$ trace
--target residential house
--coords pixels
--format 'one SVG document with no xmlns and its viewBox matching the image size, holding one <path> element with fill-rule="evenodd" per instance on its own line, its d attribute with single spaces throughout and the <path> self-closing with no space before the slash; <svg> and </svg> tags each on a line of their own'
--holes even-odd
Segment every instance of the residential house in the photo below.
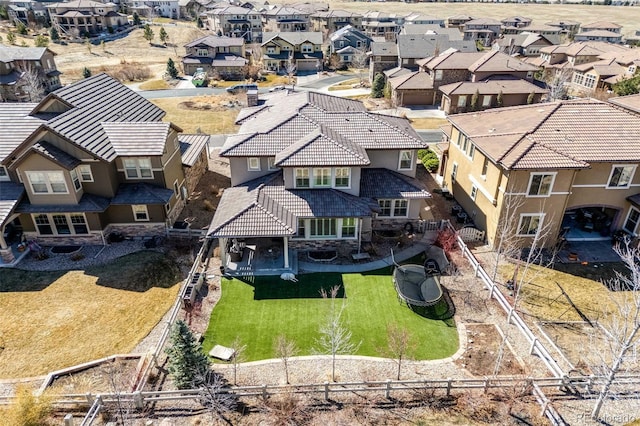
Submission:
<svg viewBox="0 0 640 426">
<path fill-rule="evenodd" d="M 474 20 L 475 18 L 468 15 L 460 14 L 462 15 L 457 15 L 451 16 L 446 19 L 446 28 L 456 28 L 462 30 L 465 24 L 470 21 Z"/>
<path fill-rule="evenodd" d="M 575 66 L 573 69 L 572 83 L 570 92 L 574 95 L 579 96 L 591 96 L 595 90 L 611 91 L 614 84 L 623 79 L 631 77 L 635 74 L 640 64 L 640 52 L 636 49 L 629 49 L 624 53 L 608 52 L 599 55 L 599 60 L 592 62 Z"/>
<path fill-rule="evenodd" d="M 540 48 L 551 46 L 554 44 L 544 36 L 536 33 L 524 32 L 518 33 L 520 34 L 505 35 L 497 39 L 492 46 L 494 50 L 498 50 L 504 53 L 512 56 L 535 57 L 540 57 Z"/>
<path fill-rule="evenodd" d="M 488 243 L 496 248 L 502 236 L 515 236 L 517 244 L 523 247 L 538 246 L 553 246 L 561 233 L 568 241 L 611 240 L 610 232 L 621 229 L 637 236 L 640 213 L 638 191 L 640 176 L 637 171 L 640 160 L 640 116 L 610 103 L 589 99 L 504 108 L 452 116 L 448 118 L 452 126 L 444 169 L 443 183 L 473 220 L 476 227 L 486 231 Z M 499 224 L 512 224 L 505 234 Z"/>
<path fill-rule="evenodd" d="M 364 243 L 370 242 L 377 230 L 397 230 L 417 226 L 424 200 L 431 196 L 415 178 L 417 150 L 426 146 L 406 119 L 369 113 L 360 102 L 306 91 L 276 94 L 259 106 L 242 110 L 236 120 L 241 126 L 238 134 L 228 138 L 220 152 L 221 156 L 229 159 L 232 187 L 225 190 L 208 232 L 208 237 L 220 239 L 222 265 L 228 274 L 252 275 L 259 269 L 261 274 L 279 274 L 284 271 L 296 271 L 297 253 L 313 252 L 332 250 L 343 255 L 358 253 Z"/>
<path fill-rule="evenodd" d="M 283 6 L 279 6 L 272 9 L 266 10 L 262 13 L 263 25 L 263 31 L 272 33 L 283 32 L 307 32 L 310 28 L 310 17 L 311 13 L 302 11 L 291 7 Z"/>
<path fill-rule="evenodd" d="M 445 27 L 445 20 L 441 18 L 426 15 L 419 13 L 414 12 L 404 17 L 403 22 L 403 26 L 416 25 L 432 25 L 443 28 Z"/>
<path fill-rule="evenodd" d="M 38 103 L 0 104 L 0 193 L 2 197 L 0 213 L 0 253 L 4 262 L 12 262 L 13 254 L 3 235 L 8 225 L 21 229 L 27 240 L 36 240 L 42 245 L 106 244 L 113 232 L 132 237 L 147 237 L 165 234 L 179 214 L 188 195 L 187 187 L 192 188 L 199 178 L 198 173 L 206 169 L 206 155 L 202 155 L 208 137 L 204 135 L 187 136 L 183 147 L 179 128 L 163 120 L 164 111 L 106 74 L 99 74 L 57 90 Z"/>
<path fill-rule="evenodd" d="M 389 75 L 387 82 L 391 90 L 391 103 L 395 106 L 420 105 L 431 105 L 435 104 L 435 100 L 436 92 L 433 87 L 433 80 L 429 73 L 423 72 L 411 72 L 405 68 L 395 69 L 386 71 L 384 75 Z M 406 70 L 401 72 L 398 70 Z"/>
<path fill-rule="evenodd" d="M 501 22 L 490 18 L 478 18 L 466 22 L 463 26 L 463 40 L 468 41 L 478 42 L 485 46 L 490 46 L 495 38 L 497 38 L 501 33 Z"/>
<path fill-rule="evenodd" d="M 600 21 L 591 23 L 582 25 L 580 29 L 580 33 L 584 32 L 595 31 L 606 31 L 614 33 L 621 33 L 622 26 L 615 23 L 604 21 Z"/>
<path fill-rule="evenodd" d="M 252 9 L 236 6 L 226 6 L 210 10 L 206 13 L 207 19 L 207 26 L 214 34 L 230 37 L 238 37 L 242 38 L 247 42 L 259 42 L 262 38 L 263 27 L 261 14 L 257 11 Z"/>
<path fill-rule="evenodd" d="M 318 12 L 327 12 L 331 9 L 328 3 L 320 2 L 301 2 L 299 3 L 294 3 L 290 4 L 291 7 L 310 14 L 314 14 Z M 269 2 L 264 2 L 267 3 Z"/>
<path fill-rule="evenodd" d="M 26 25 L 37 25 L 46 26 L 49 22 L 49 18 L 46 6 L 47 3 L 51 3 L 51 0 L 47 1 L 23 0 L 11 0 L 7 2 L 1 2 L 5 4 L 9 20 L 13 23 L 21 22 Z"/>
<path fill-rule="evenodd" d="M 492 77 L 478 82 L 464 81 L 440 86 L 439 90 L 442 94 L 441 108 L 447 115 L 474 111 L 480 111 L 492 108 L 531 104 L 541 102 L 549 91 L 523 79 L 504 77 Z"/>
<path fill-rule="evenodd" d="M 264 32 L 263 37 L 262 47 L 263 62 L 266 69 L 278 72 L 286 72 L 292 62 L 295 66 L 296 71 L 317 71 L 321 65 L 323 57 L 322 46 L 322 34 L 318 32 L 290 32 L 270 33 Z"/>
<path fill-rule="evenodd" d="M 374 11 L 368 11 L 363 14 L 362 21 L 362 29 L 367 36 L 377 41 L 380 40 L 395 42 L 396 36 L 399 32 L 402 25 L 403 17 L 397 15 L 384 12 Z"/>
<path fill-rule="evenodd" d="M 355 12 L 340 10 L 331 10 L 329 11 L 317 12 L 310 15 L 311 31 L 320 32 L 326 35 L 331 34 L 347 26 L 350 26 L 355 29 L 360 30 L 361 26 L 362 15 Z"/>
<path fill-rule="evenodd" d="M 60 73 L 57 69 L 54 58 L 55 53 L 47 48 L 39 48 L 0 46 L 0 100 L 5 101 L 21 101 L 30 102 L 39 101 L 38 97 L 62 87 L 59 78 Z M 34 77 L 38 83 L 32 82 Z"/>
<path fill-rule="evenodd" d="M 143 8 L 148 11 L 149 14 L 145 15 L 142 12 L 141 16 L 156 16 L 174 19 L 181 19 L 181 10 L 179 0 L 132 0 L 128 2 L 128 7 L 133 11 L 139 8 Z"/>
<path fill-rule="evenodd" d="M 536 25 L 534 24 L 527 27 L 520 29 L 520 32 L 525 32 L 537 34 L 544 36 L 548 40 L 553 44 L 560 44 L 562 41 L 562 29 L 559 27 L 547 25 Z"/>
<path fill-rule="evenodd" d="M 72 1 L 47 5 L 52 25 L 58 31 L 60 35 L 75 38 L 83 38 L 86 36 L 94 36 L 102 32 L 106 32 L 109 28 L 114 29 L 128 25 L 128 21 L 127 16 L 117 12 L 118 6 L 112 3 L 102 3 L 90 0 L 72 0 Z"/>
<path fill-rule="evenodd" d="M 526 17 L 520 16 L 513 16 L 501 20 L 502 28 L 502 34 L 516 34 L 520 32 L 524 28 L 532 24 L 532 19 Z"/>
<path fill-rule="evenodd" d="M 209 35 L 193 41 L 185 45 L 186 54 L 182 59 L 184 73 L 188 75 L 192 75 L 200 68 L 204 70 L 209 76 L 221 78 L 225 80 L 240 80 L 244 78 L 246 74 L 245 69 L 249 62 L 245 57 L 245 39 L 240 37 L 236 38 L 230 37 Z"/>
<path fill-rule="evenodd" d="M 545 25 L 559 27 L 561 30 L 561 35 L 571 38 L 579 31 L 581 23 L 576 21 L 566 20 L 561 21 L 553 21 L 545 23 Z"/>
<path fill-rule="evenodd" d="M 624 40 L 624 43 L 632 46 L 636 46 L 636 47 L 640 45 L 640 31 L 636 30 L 633 35 L 626 36 Z"/>
<path fill-rule="evenodd" d="M 436 55 L 448 49 L 454 49 L 461 52 L 477 52 L 476 43 L 472 41 L 454 40 L 450 40 L 447 34 L 430 33 L 424 34 L 399 34 L 397 37 L 398 61 L 399 66 L 414 70 L 418 68 L 417 61 L 428 57 Z"/>
<path fill-rule="evenodd" d="M 580 31 L 574 37 L 574 41 L 598 41 L 612 43 L 622 43 L 622 36 L 621 32 L 622 26 L 618 25 L 619 24 L 603 21 L 582 25 Z"/>
<path fill-rule="evenodd" d="M 395 42 L 372 42 L 371 46 L 369 68 L 369 80 L 373 81 L 375 75 L 384 71 L 394 68 L 398 66 L 398 49 Z"/>
<path fill-rule="evenodd" d="M 365 55 L 369 50 L 372 40 L 365 34 L 361 31 L 354 28 L 349 24 L 330 35 L 329 40 L 329 53 L 337 55 L 342 63 L 350 63 L 355 55 Z"/>
</svg>

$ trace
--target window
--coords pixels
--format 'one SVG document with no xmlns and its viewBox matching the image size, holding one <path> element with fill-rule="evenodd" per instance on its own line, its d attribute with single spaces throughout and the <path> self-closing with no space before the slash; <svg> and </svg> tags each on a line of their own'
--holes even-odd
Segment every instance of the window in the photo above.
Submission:
<svg viewBox="0 0 640 426">
<path fill-rule="evenodd" d="M 399 161 L 398 170 L 411 170 L 413 167 L 414 160 L 413 159 L 413 151 L 400 151 L 399 157 Z"/>
<path fill-rule="evenodd" d="M 331 184 L 331 169 L 327 168 L 313 168 L 314 182 L 314 187 L 329 187 Z"/>
<path fill-rule="evenodd" d="M 489 161 L 487 157 L 485 157 L 483 162 L 482 173 L 481 171 L 481 176 L 485 178 L 487 174 Z"/>
<path fill-rule="evenodd" d="M 380 199 L 382 200 L 378 200 L 378 204 L 381 210 L 378 215 L 380 216 L 389 217 L 391 216 L 392 200 L 384 199 Z"/>
<path fill-rule="evenodd" d="M 635 234 L 638 223 L 640 220 L 640 211 L 633 207 L 631 207 L 624 225 L 623 228 L 630 233 Z"/>
<path fill-rule="evenodd" d="M 555 178 L 555 174 L 535 173 L 531 173 L 527 194 L 529 196 L 548 196 L 550 195 L 553 184 Z"/>
<path fill-rule="evenodd" d="M 584 80 L 584 86 L 588 88 L 592 88 L 595 86 L 596 78 L 594 75 L 590 74 L 586 74 Z"/>
<path fill-rule="evenodd" d="M 306 235 L 305 219 L 298 219 L 298 227 L 297 236 L 305 239 Z"/>
<path fill-rule="evenodd" d="M 71 234 L 71 229 L 67 220 L 67 216 L 63 215 L 58 215 L 52 215 L 53 222 L 55 226 L 57 234 L 62 235 L 67 235 Z"/>
<path fill-rule="evenodd" d="M 518 228 L 518 235 L 523 236 L 533 236 L 537 235 L 541 223 L 544 216 L 543 214 L 523 214 L 520 218 L 520 222 Z"/>
<path fill-rule="evenodd" d="M 48 215 L 41 214 L 34 217 L 34 221 L 40 235 L 53 235 L 53 230 L 49 221 Z"/>
<path fill-rule="evenodd" d="M 268 170 L 272 171 L 274 170 L 278 170 L 278 168 L 279 167 L 275 166 L 275 157 L 269 157 L 268 160 Z"/>
<path fill-rule="evenodd" d="M 443 70 L 435 70 L 435 75 L 434 79 L 437 81 L 442 80 L 443 76 Z"/>
<path fill-rule="evenodd" d="M 310 238 L 332 237 L 336 237 L 336 219 L 330 218 L 321 218 L 317 219 L 310 219 Z"/>
<path fill-rule="evenodd" d="M 146 205 L 132 205 L 132 209 L 135 221 L 149 221 L 149 217 L 147 207 Z"/>
<path fill-rule="evenodd" d="M 460 107 L 465 107 L 467 102 L 467 96 L 465 95 L 461 95 L 458 97 L 457 106 Z"/>
<path fill-rule="evenodd" d="M 573 78 L 574 83 L 578 85 L 582 85 L 584 80 L 584 75 L 581 73 L 577 73 L 577 71 L 574 75 L 574 80 Z"/>
<path fill-rule="evenodd" d="M 635 170 L 635 166 L 631 165 L 615 165 L 612 169 L 608 184 L 608 188 L 628 188 L 630 184 L 634 174 Z"/>
<path fill-rule="evenodd" d="M 123 160 L 125 171 L 125 175 L 127 179 L 153 179 L 153 173 L 151 167 L 151 163 L 150 159 L 146 158 L 127 158 Z"/>
<path fill-rule="evenodd" d="M 300 168 L 301 169 L 295 169 L 295 187 L 298 188 L 309 188 L 310 186 L 309 174 L 309 170 L 305 168 L 304 169 Z"/>
<path fill-rule="evenodd" d="M 80 177 L 81 181 L 86 182 L 93 182 L 94 180 L 92 175 L 91 166 L 88 164 L 85 164 L 78 166 L 77 170 L 78 170 Z"/>
<path fill-rule="evenodd" d="M 492 96 L 490 95 L 484 95 L 482 101 L 482 106 L 485 107 L 489 107 L 491 104 Z"/>
<path fill-rule="evenodd" d="M 301 47 L 301 51 L 304 53 L 309 53 L 313 52 L 313 45 L 307 44 L 303 44 Z"/>
<path fill-rule="evenodd" d="M 9 176 L 7 171 L 5 167 L 4 166 L 0 166 L 0 181 L 7 181 L 9 180 Z"/>
<path fill-rule="evenodd" d="M 356 236 L 356 218 L 343 218 L 342 221 L 342 230 L 341 228 L 343 238 L 351 238 Z"/>
<path fill-rule="evenodd" d="M 335 187 L 346 188 L 350 188 L 350 168 L 335 168 Z"/>
<path fill-rule="evenodd" d="M 50 171 L 48 172 L 26 172 L 27 177 L 31 185 L 33 192 L 38 194 L 55 193 L 68 193 L 66 184 L 63 173 L 62 171 Z"/>
<path fill-rule="evenodd" d="M 78 174 L 76 170 L 71 170 L 70 174 L 75 190 L 78 191 L 82 188 Z"/>
<path fill-rule="evenodd" d="M 78 234 L 88 234 L 88 229 L 84 215 L 80 214 L 71 214 L 69 215 L 72 226 L 73 233 Z"/>
<path fill-rule="evenodd" d="M 393 216 L 396 217 L 405 217 L 407 216 L 407 212 L 408 200 L 402 200 L 394 200 L 394 205 Z"/>
<path fill-rule="evenodd" d="M 257 157 L 251 157 L 247 159 L 248 165 L 248 170 L 251 171 L 259 171 L 261 170 L 260 163 L 260 159 Z"/>
<path fill-rule="evenodd" d="M 472 184 L 470 197 L 474 202 L 476 199 L 478 188 L 474 185 Z"/>
<path fill-rule="evenodd" d="M 472 159 L 473 159 L 475 152 L 475 146 L 473 143 L 469 143 L 468 149 L 466 153 Z"/>
<path fill-rule="evenodd" d="M 457 175 L 458 165 L 457 163 L 453 163 L 451 175 L 451 178 L 452 182 L 455 182 Z"/>
<path fill-rule="evenodd" d="M 197 51 L 197 56 L 201 57 L 205 57 L 208 56 L 208 49 L 204 48 L 198 48 Z"/>
<path fill-rule="evenodd" d="M 88 229 L 85 218 L 83 214 L 41 214 L 33 216 L 33 219 L 39 235 L 63 235 L 84 234 L 88 234 Z"/>
</svg>

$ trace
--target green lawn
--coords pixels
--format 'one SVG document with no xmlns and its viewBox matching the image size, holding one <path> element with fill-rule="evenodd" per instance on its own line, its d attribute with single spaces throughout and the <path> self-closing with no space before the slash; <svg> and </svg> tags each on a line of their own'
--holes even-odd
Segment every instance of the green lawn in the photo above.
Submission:
<svg viewBox="0 0 640 426">
<path fill-rule="evenodd" d="M 203 345 L 207 352 L 216 344 L 229 346 L 238 336 L 246 346 L 246 361 L 274 358 L 273 342 L 276 335 L 283 334 L 296 341 L 302 355 L 312 354 L 319 327 L 326 319 L 331 301 L 322 299 L 319 291 L 323 286 L 326 290 L 335 285 L 343 286 L 336 303 L 345 302 L 344 321 L 351 331 L 355 342 L 363 341 L 357 355 L 381 356 L 380 348 L 387 348 L 387 324 L 395 324 L 409 330 L 415 344 L 414 359 L 438 359 L 452 355 L 458 349 L 458 335 L 453 320 L 428 319 L 399 304 L 390 275 L 390 269 L 363 274 L 322 274 L 300 275 L 298 283 L 285 282 L 278 277 L 258 277 L 251 283 L 235 279 L 222 281 L 222 297 L 213 311 Z M 446 302 L 426 314 L 433 317 L 447 308 Z"/>
</svg>

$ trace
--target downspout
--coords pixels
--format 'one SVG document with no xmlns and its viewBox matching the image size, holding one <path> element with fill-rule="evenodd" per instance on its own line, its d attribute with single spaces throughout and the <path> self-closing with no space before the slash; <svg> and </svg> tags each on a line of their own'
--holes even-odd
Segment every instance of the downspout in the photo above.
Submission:
<svg viewBox="0 0 640 426">
<path fill-rule="evenodd" d="M 358 218 L 358 225 L 359 223 L 358 230 L 358 254 L 360 254 L 361 250 L 361 238 L 362 222 L 362 218 Z"/>
</svg>

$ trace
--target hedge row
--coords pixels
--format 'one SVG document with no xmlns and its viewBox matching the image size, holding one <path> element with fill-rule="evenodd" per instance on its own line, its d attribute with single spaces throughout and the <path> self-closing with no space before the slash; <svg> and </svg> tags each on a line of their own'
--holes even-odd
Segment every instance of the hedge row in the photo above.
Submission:
<svg viewBox="0 0 640 426">
<path fill-rule="evenodd" d="M 418 157 L 425 168 L 430 172 L 436 172 L 439 166 L 439 160 L 437 154 L 433 151 L 429 149 L 422 149 L 418 151 Z"/>
</svg>

